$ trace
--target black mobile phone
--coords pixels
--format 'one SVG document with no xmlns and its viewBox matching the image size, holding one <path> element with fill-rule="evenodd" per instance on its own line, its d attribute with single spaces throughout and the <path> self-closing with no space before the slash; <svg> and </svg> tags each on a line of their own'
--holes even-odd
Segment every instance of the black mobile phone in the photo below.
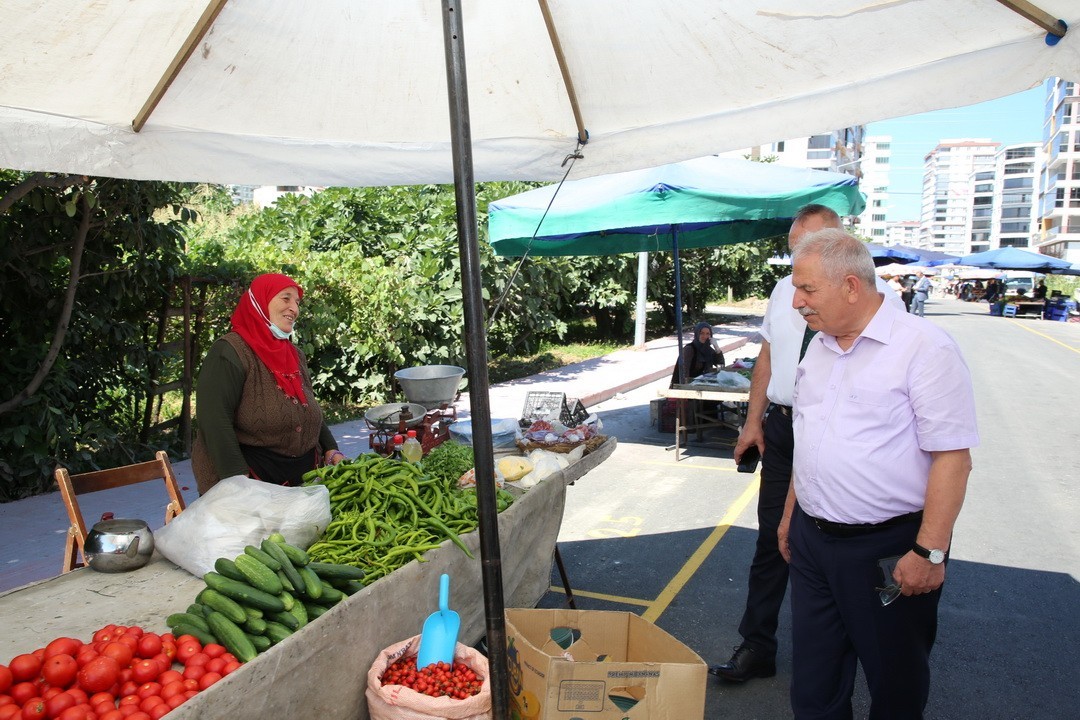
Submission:
<svg viewBox="0 0 1080 720">
<path fill-rule="evenodd" d="M 752 445 L 745 449 L 737 466 L 737 471 L 741 473 L 752 473 L 756 472 L 760 458 L 760 452 L 757 445 Z"/>
</svg>

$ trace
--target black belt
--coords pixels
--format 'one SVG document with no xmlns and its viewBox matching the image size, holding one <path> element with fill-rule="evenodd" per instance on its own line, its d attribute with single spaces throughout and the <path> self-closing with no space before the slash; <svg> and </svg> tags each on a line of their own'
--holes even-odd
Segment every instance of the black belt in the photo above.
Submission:
<svg viewBox="0 0 1080 720">
<path fill-rule="evenodd" d="M 774 403 L 772 405 L 772 409 L 777 410 L 782 414 L 788 417 L 792 417 L 792 408 L 793 407 Z"/>
<path fill-rule="evenodd" d="M 922 510 L 894 517 L 879 523 L 849 524 L 838 523 L 806 515 L 820 531 L 828 535 L 839 537 L 849 537 L 867 534 L 889 527 L 910 523 L 921 522 L 923 515 Z"/>
</svg>

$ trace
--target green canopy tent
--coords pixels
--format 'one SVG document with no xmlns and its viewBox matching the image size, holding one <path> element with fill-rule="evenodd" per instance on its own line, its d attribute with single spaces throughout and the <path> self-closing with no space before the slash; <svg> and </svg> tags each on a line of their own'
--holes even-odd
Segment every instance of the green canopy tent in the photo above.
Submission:
<svg viewBox="0 0 1080 720">
<path fill-rule="evenodd" d="M 679 250 L 747 242 L 786 234 L 797 211 L 806 204 L 817 203 L 830 207 L 842 216 L 858 214 L 866 207 L 854 175 L 790 167 L 731 158 L 707 157 L 641 170 L 598 176 L 535 189 L 491 203 L 488 210 L 489 240 L 498 256 L 557 256 L 618 254 L 634 252 L 671 251 L 674 259 L 677 337 L 682 358 L 682 298 Z M 639 277 L 638 322 L 640 339 L 644 336 L 644 277 Z"/>
</svg>

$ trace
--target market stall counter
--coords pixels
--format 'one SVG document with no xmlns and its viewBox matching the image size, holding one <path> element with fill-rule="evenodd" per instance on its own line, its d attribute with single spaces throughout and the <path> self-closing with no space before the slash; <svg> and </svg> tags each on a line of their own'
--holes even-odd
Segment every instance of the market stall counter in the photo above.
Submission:
<svg viewBox="0 0 1080 720">
<path fill-rule="evenodd" d="M 427 562 L 411 562 L 334 606 L 330 611 L 168 714 L 178 720 L 227 717 L 231 720 L 261 720 L 286 717 L 366 720 L 368 714 L 364 695 L 367 671 L 381 650 L 418 633 L 424 620 L 435 608 L 440 575 L 447 572 L 454 582 L 454 608 L 461 617 L 460 642 L 474 645 L 485 633 L 478 530 L 461 538 L 476 558 L 471 560 L 449 541 L 425 555 Z M 67 636 L 87 640 L 95 630 L 108 624 L 139 625 L 148 630 L 166 632 L 165 617 L 183 610 L 206 584 L 157 554 L 148 566 L 128 573 L 105 574 L 84 568 L 0 595 L 0 658 L 10 658 L 42 646 L 53 638 Z M 533 608 L 548 588 L 554 550 L 563 516 L 567 486 L 610 457 L 618 442 L 613 436 L 582 459 L 532 487 L 498 517 L 505 607 Z"/>
<path fill-rule="evenodd" d="M 745 406 L 749 399 L 749 391 L 725 389 L 699 384 L 676 384 L 658 391 L 659 397 L 677 400 L 674 449 L 676 463 L 680 460 L 682 437 L 683 432 L 697 431 L 699 441 L 704 430 L 713 427 L 722 427 L 737 428 L 741 425 L 745 415 Z M 731 409 L 722 405 L 718 416 L 710 416 L 702 410 L 702 401 L 735 404 Z M 729 409 L 734 417 L 729 420 L 726 416 Z"/>
</svg>

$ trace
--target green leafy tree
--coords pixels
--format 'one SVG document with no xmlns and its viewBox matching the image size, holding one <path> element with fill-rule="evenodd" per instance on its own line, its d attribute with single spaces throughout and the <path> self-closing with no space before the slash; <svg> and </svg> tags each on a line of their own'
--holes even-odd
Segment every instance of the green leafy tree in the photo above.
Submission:
<svg viewBox="0 0 1080 720">
<path fill-rule="evenodd" d="M 58 462 L 83 470 L 133 461 L 141 450 L 123 439 L 138 436 L 149 384 L 148 371 L 156 350 L 152 341 L 157 315 L 184 265 L 179 225 L 194 218 L 182 204 L 186 191 L 181 185 L 0 171 L 0 317 L 0 341 L 7 350 L 0 359 L 0 500 L 12 500 L 52 487 L 51 472 Z"/>
</svg>

